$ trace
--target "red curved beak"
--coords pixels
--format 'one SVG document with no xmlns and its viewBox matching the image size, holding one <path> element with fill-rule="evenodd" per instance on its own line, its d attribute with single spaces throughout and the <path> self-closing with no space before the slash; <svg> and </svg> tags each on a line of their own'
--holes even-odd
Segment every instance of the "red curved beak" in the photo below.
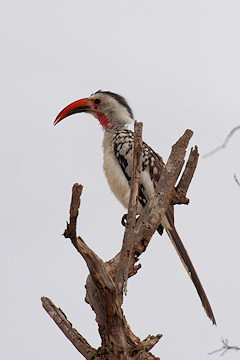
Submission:
<svg viewBox="0 0 240 360">
<path fill-rule="evenodd" d="M 88 104 L 88 98 L 83 98 L 85 99 L 78 100 L 74 102 L 67 106 L 59 113 L 54 122 L 54 126 L 55 125 L 61 121 L 63 119 L 73 114 L 77 113 L 86 112 L 90 110 L 90 106 Z"/>
</svg>

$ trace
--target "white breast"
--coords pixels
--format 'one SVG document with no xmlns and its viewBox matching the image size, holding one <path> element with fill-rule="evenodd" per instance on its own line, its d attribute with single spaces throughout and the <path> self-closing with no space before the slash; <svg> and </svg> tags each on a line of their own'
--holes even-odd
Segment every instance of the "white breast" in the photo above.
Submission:
<svg viewBox="0 0 240 360">
<path fill-rule="evenodd" d="M 103 167 L 107 180 L 112 191 L 117 198 L 122 204 L 126 209 L 128 206 L 130 194 L 130 188 L 127 180 L 122 170 L 114 153 L 113 144 L 113 136 L 110 132 L 105 132 L 103 142 L 103 152 L 104 156 Z"/>
</svg>

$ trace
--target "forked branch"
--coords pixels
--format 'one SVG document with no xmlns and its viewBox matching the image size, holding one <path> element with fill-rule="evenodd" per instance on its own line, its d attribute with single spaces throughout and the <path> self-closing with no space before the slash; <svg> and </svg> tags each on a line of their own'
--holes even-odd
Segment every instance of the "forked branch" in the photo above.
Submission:
<svg viewBox="0 0 240 360">
<path fill-rule="evenodd" d="M 240 347 L 231 345 L 229 345 L 228 340 L 229 339 L 226 339 L 222 338 L 222 345 L 223 343 L 222 347 L 209 353 L 209 355 L 211 355 L 218 352 L 223 352 L 219 355 L 222 356 L 228 351 L 231 350 L 239 351 L 240 349 Z"/>
<path fill-rule="evenodd" d="M 187 203 L 186 194 L 197 164 L 198 158 L 197 148 L 191 150 L 190 156 L 185 169 L 176 189 L 175 184 L 183 167 L 185 154 L 190 139 L 193 134 L 191 130 L 187 130 L 173 147 L 167 163 L 163 171 L 155 193 L 148 202 L 136 224 L 136 211 L 138 195 L 139 179 L 141 168 L 141 141 L 142 124 L 135 124 L 134 166 L 131 187 L 131 199 L 129 205 L 126 229 L 121 252 L 111 260 L 105 263 L 88 247 L 81 237 L 77 237 L 76 229 L 78 212 L 82 190 L 82 186 L 77 184 L 73 185 L 72 197 L 70 209 L 70 220 L 64 233 L 65 237 L 70 239 L 87 264 L 90 274 L 87 279 L 86 286 L 86 300 L 91 306 L 95 313 L 102 342 L 102 346 L 97 350 L 91 347 L 87 342 L 70 324 L 61 310 L 56 308 L 54 304 L 46 298 L 42 298 L 43 306 L 68 338 L 86 359 L 107 359 L 111 360 L 124 359 L 147 360 L 158 359 L 148 351 L 158 342 L 162 335 L 149 336 L 142 341 L 131 331 L 122 310 L 123 292 L 126 287 L 127 278 L 135 274 L 141 266 L 136 264 L 143 251 L 145 251 L 153 234 L 159 225 L 170 204 Z M 76 346 L 76 338 L 80 346 Z"/>
<path fill-rule="evenodd" d="M 203 158 L 206 158 L 213 155 L 220 150 L 226 148 L 226 147 L 228 144 L 228 143 L 236 131 L 240 130 L 240 125 L 239 125 L 235 127 L 229 132 L 229 133 L 225 139 L 222 145 L 219 146 L 210 152 L 204 155 Z"/>
</svg>

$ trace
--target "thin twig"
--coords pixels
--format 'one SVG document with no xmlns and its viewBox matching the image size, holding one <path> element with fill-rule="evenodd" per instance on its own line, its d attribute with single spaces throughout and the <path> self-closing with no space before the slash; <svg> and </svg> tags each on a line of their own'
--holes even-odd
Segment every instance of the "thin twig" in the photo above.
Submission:
<svg viewBox="0 0 240 360">
<path fill-rule="evenodd" d="M 239 186 L 240 186 L 240 182 L 237 177 L 235 173 L 234 175 L 234 179 Z"/>
<path fill-rule="evenodd" d="M 213 155 L 220 150 L 225 148 L 227 145 L 229 141 L 235 132 L 240 129 L 240 125 L 235 127 L 234 127 L 227 136 L 223 144 L 219 146 L 215 149 L 208 153 L 203 156 L 203 158 L 206 158 Z"/>
<path fill-rule="evenodd" d="M 236 346 L 232 346 L 228 345 L 228 339 L 223 339 L 221 340 L 223 344 L 223 346 L 222 347 L 207 354 L 211 355 L 215 353 L 223 351 L 222 352 L 220 355 L 221 356 L 222 356 L 229 350 L 233 350 L 237 351 L 240 350 L 240 347 Z"/>
<path fill-rule="evenodd" d="M 72 325 L 68 320 L 66 316 L 61 309 L 56 307 L 54 303 L 49 299 L 46 297 L 41 297 L 42 305 L 46 311 L 65 335 L 72 343 L 75 347 L 85 358 L 85 359 L 89 360 L 95 357 L 97 353 L 97 350 L 91 347 L 90 345 L 84 337 L 78 333 L 78 331 L 72 327 Z"/>
<path fill-rule="evenodd" d="M 130 196 L 128 210 L 126 226 L 122 246 L 121 253 L 116 276 L 115 281 L 119 293 L 127 293 L 127 283 L 129 271 L 129 262 L 132 254 L 133 244 L 133 234 L 136 223 L 136 218 L 138 201 L 139 185 L 139 181 L 140 175 L 142 168 L 142 128 L 143 124 L 135 121 L 134 128 L 134 146 L 133 165 L 133 169 L 131 182 L 130 189 Z"/>
</svg>

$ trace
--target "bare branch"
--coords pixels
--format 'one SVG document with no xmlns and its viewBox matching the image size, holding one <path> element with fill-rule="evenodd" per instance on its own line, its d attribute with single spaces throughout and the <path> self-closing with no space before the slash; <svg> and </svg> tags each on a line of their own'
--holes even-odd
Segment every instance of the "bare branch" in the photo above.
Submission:
<svg viewBox="0 0 240 360">
<path fill-rule="evenodd" d="M 191 150 L 186 166 L 179 182 L 176 188 L 176 195 L 175 193 L 172 202 L 172 204 L 184 204 L 182 203 L 188 204 L 190 200 L 186 198 L 186 194 L 188 190 L 189 186 L 191 182 L 197 166 L 199 155 L 197 146 L 195 146 L 195 149 L 191 148 Z"/>
<path fill-rule="evenodd" d="M 81 237 L 76 238 L 76 228 L 78 209 L 80 205 L 80 197 L 82 190 L 82 185 L 74 184 L 72 191 L 72 198 L 70 208 L 70 224 L 67 223 L 67 228 L 64 233 L 64 236 L 70 238 L 74 246 L 83 257 L 87 264 L 91 275 L 87 278 L 86 289 L 87 291 L 86 300 L 92 307 L 96 314 L 96 319 L 99 326 L 99 330 L 102 340 L 102 344 L 109 343 L 117 343 L 119 347 L 123 343 L 126 348 L 125 337 L 126 337 L 130 344 L 137 344 L 141 341 L 131 331 L 122 312 L 121 305 L 121 301 L 116 300 L 116 288 L 111 276 L 113 271 L 108 266 L 106 267 L 104 263 L 85 243 Z M 132 273 L 135 273 L 140 266 L 137 266 L 132 269 Z M 114 271 L 114 278 L 116 273 L 116 268 Z"/>
<path fill-rule="evenodd" d="M 141 343 L 141 344 L 146 351 L 150 351 L 157 343 L 161 338 L 164 335 L 160 334 L 155 335 L 157 336 L 148 335 Z"/>
<path fill-rule="evenodd" d="M 223 345 L 222 347 L 207 354 L 211 355 L 218 352 L 223 352 L 219 355 L 222 356 L 229 350 L 233 350 L 237 351 L 240 350 L 240 347 L 236 346 L 232 346 L 228 345 L 228 339 L 223 339 L 222 337 L 222 341 L 221 339 Z"/>
<path fill-rule="evenodd" d="M 133 234 L 136 223 L 137 206 L 138 202 L 139 184 L 139 180 L 142 167 L 142 123 L 137 123 L 135 120 L 134 129 L 134 145 L 133 166 L 133 170 L 131 183 L 130 190 L 131 188 L 128 210 L 126 226 L 123 241 L 121 252 L 120 259 L 115 280 L 117 288 L 120 293 L 127 292 L 127 282 L 129 271 L 129 262 L 132 254 L 133 244 Z"/>
<path fill-rule="evenodd" d="M 240 186 L 240 182 L 237 177 L 235 173 L 234 175 L 234 179 L 239 186 Z"/>
<path fill-rule="evenodd" d="M 75 248 L 77 248 L 76 241 L 77 241 L 76 228 L 77 224 L 77 220 L 80 204 L 80 198 L 82 193 L 83 187 L 83 186 L 76 183 L 75 183 L 72 189 L 72 195 L 70 209 L 70 220 L 69 224 L 67 221 L 67 227 L 64 232 L 63 234 L 65 238 L 70 238 Z"/>
<path fill-rule="evenodd" d="M 215 149 L 208 153 L 203 156 L 203 158 L 206 158 L 213 155 L 220 150 L 225 148 L 227 145 L 229 141 L 236 131 L 240 129 L 240 125 L 235 127 L 234 127 L 227 136 L 223 144 L 219 146 Z"/>
<path fill-rule="evenodd" d="M 187 146 L 193 134 L 192 130 L 186 130 L 184 134 L 172 148 L 172 150 L 166 165 L 162 173 L 158 184 L 155 193 L 147 203 L 142 212 L 138 220 L 134 233 L 134 253 L 138 256 L 145 250 L 153 234 L 161 223 L 162 218 L 169 207 L 174 190 L 174 186 L 181 171 L 183 165 Z"/>
<path fill-rule="evenodd" d="M 61 309 L 56 307 L 52 301 L 46 297 L 41 297 L 42 305 L 46 311 L 65 335 L 72 343 L 75 347 L 85 358 L 85 359 L 90 360 L 96 356 L 97 352 L 97 350 L 91 347 L 84 337 L 78 333 L 78 331 L 72 327 L 72 325 L 68 320 L 66 316 Z"/>
</svg>

